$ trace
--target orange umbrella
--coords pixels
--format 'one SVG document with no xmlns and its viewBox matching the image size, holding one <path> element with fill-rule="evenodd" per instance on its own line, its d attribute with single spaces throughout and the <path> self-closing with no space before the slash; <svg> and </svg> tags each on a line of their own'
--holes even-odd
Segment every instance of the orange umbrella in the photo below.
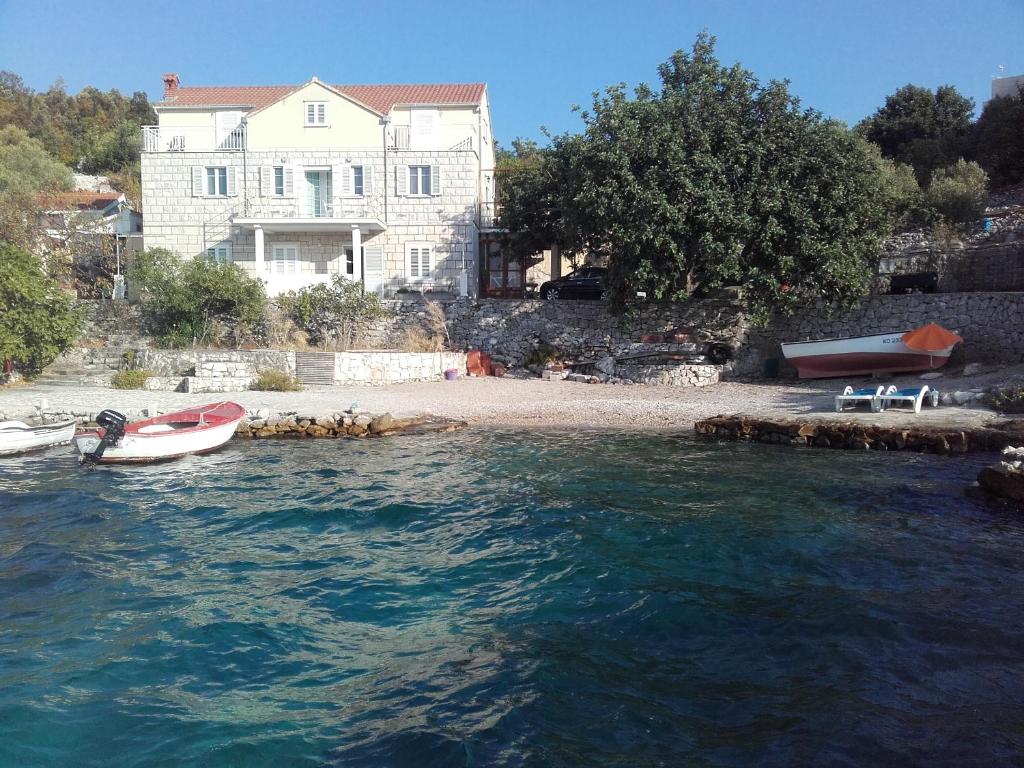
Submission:
<svg viewBox="0 0 1024 768">
<path fill-rule="evenodd" d="M 907 347 L 922 351 L 936 351 L 945 349 L 963 341 L 962 337 L 934 323 L 930 323 L 904 334 L 900 337 Z"/>
</svg>

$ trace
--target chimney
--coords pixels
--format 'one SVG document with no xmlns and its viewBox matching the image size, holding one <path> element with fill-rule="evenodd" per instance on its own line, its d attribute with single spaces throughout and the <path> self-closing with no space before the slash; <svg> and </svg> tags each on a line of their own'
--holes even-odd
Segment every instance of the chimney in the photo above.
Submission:
<svg viewBox="0 0 1024 768">
<path fill-rule="evenodd" d="M 164 98 L 167 99 L 175 96 L 179 86 L 180 80 L 177 73 L 168 73 L 163 75 L 164 91 Z"/>
</svg>

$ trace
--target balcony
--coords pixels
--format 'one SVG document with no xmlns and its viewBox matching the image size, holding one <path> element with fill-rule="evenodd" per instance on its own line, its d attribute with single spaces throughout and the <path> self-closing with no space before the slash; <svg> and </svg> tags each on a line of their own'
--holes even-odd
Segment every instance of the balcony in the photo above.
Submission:
<svg viewBox="0 0 1024 768">
<path fill-rule="evenodd" d="M 479 205 L 479 225 L 480 229 L 502 229 L 501 219 L 502 207 L 501 203 L 495 202 L 481 202 Z"/>
<path fill-rule="evenodd" d="M 387 150 L 440 151 L 475 151 L 477 144 L 477 126 L 472 124 L 439 125 L 431 135 L 418 135 L 412 132 L 409 125 L 396 124 L 388 126 L 386 133 Z"/>
<path fill-rule="evenodd" d="M 152 126 L 142 126 L 142 152 L 190 152 L 213 151 L 243 151 L 246 147 L 245 126 L 239 125 L 229 132 L 217 131 L 209 126 L 179 126 L 163 128 Z"/>
</svg>

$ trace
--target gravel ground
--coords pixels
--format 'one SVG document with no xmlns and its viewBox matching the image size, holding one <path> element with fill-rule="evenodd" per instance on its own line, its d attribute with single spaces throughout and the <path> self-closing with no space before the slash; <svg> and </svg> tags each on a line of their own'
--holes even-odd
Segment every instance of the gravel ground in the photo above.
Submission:
<svg viewBox="0 0 1024 768">
<path fill-rule="evenodd" d="M 272 412 L 298 412 L 309 415 L 348 409 L 354 404 L 371 413 L 390 412 L 397 417 L 423 413 L 464 420 L 476 425 L 557 428 L 691 429 L 694 420 L 721 414 L 744 414 L 761 418 L 791 418 L 856 420 L 889 426 L 929 423 L 939 427 L 978 427 L 997 417 L 990 409 L 952 407 L 926 408 L 919 415 L 891 410 L 880 414 L 846 412 L 835 414 L 832 399 L 845 382 L 723 383 L 703 389 L 589 384 L 508 378 L 466 379 L 453 382 L 439 381 L 376 387 L 311 387 L 296 393 L 243 392 L 220 395 L 118 390 L 96 387 L 17 386 L 0 390 L 0 418 L 26 418 L 44 398 L 47 410 L 91 414 L 110 407 L 137 418 L 144 409 L 154 407 L 164 412 L 219 399 L 235 400 L 251 411 L 265 407 Z M 962 378 L 931 382 L 945 390 L 968 388 L 976 383 Z M 913 376 L 895 381 L 904 386 L 921 383 Z M 849 382 L 864 387 L 864 380 Z"/>
</svg>

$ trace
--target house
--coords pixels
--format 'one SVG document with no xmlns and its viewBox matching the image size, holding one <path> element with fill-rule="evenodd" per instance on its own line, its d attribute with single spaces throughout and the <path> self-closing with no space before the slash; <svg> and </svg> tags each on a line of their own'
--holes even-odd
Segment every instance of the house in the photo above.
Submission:
<svg viewBox="0 0 1024 768">
<path fill-rule="evenodd" d="M 991 98 L 1017 96 L 1024 87 L 1024 75 L 1015 76 L 993 77 L 991 84 Z"/>
<path fill-rule="evenodd" d="M 160 124 L 143 128 L 142 195 L 146 219 L 145 246 L 165 248 L 186 257 L 202 257 L 233 262 L 264 281 L 270 295 L 330 281 L 337 275 L 362 282 L 367 289 L 387 296 L 404 289 L 475 294 L 478 284 L 481 201 L 493 199 L 494 151 L 486 86 L 482 83 L 430 85 L 332 85 L 315 78 L 296 86 L 184 87 L 176 74 L 164 75 L 164 98 L 154 105 Z"/>
<path fill-rule="evenodd" d="M 51 254 L 64 254 L 69 260 L 76 278 L 79 290 L 87 295 L 96 290 L 102 292 L 118 281 L 124 255 L 141 249 L 143 238 L 143 215 L 133 208 L 122 192 L 79 190 L 41 195 L 38 200 L 43 250 Z"/>
</svg>

